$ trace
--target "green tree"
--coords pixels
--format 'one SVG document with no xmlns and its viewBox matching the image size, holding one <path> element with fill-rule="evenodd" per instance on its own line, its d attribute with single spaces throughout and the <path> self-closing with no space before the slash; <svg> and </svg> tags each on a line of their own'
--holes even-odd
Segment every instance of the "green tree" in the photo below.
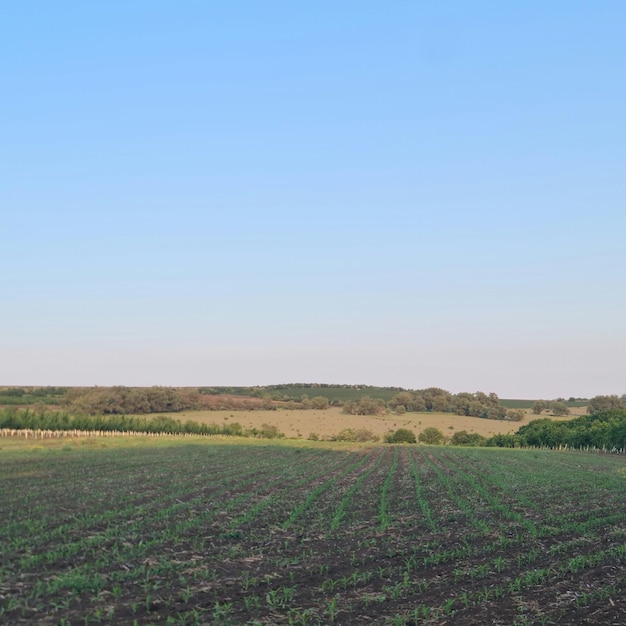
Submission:
<svg viewBox="0 0 626 626">
<path fill-rule="evenodd" d="M 522 437 L 525 445 L 534 446 L 556 447 L 565 444 L 569 426 L 564 422 L 559 422 L 546 418 L 534 420 L 527 425 L 521 427 L 516 433 Z"/>
<path fill-rule="evenodd" d="M 429 411 L 435 411 L 439 412 L 448 410 L 449 405 L 451 398 L 451 394 L 447 391 L 440 388 L 432 387 L 426 389 L 421 392 L 425 403 L 426 409 Z"/>
<path fill-rule="evenodd" d="M 329 408 L 329 402 L 327 398 L 322 396 L 314 396 L 310 401 L 312 409 L 325 410 Z"/>
<path fill-rule="evenodd" d="M 406 406 L 407 410 L 413 412 L 422 412 L 426 411 L 426 404 L 424 399 L 422 395 L 418 394 L 414 394 L 412 398 Z"/>
<path fill-rule="evenodd" d="M 345 404 L 342 412 L 354 415 L 375 415 L 383 412 L 385 405 L 384 399 L 374 399 L 368 396 L 364 396 L 356 400 Z"/>
<path fill-rule="evenodd" d="M 539 415 L 540 414 L 546 409 L 546 404 L 543 400 L 539 400 L 534 402 L 532 406 L 532 410 L 533 414 Z"/>
<path fill-rule="evenodd" d="M 413 393 L 404 391 L 394 395 L 388 403 L 388 408 L 395 409 L 396 407 L 401 405 L 405 407 L 408 407 L 414 397 Z"/>
<path fill-rule="evenodd" d="M 551 404 L 552 414 L 556 416 L 560 416 L 569 415 L 570 411 L 568 406 L 564 402 L 560 401 L 556 401 Z"/>
<path fill-rule="evenodd" d="M 462 392 L 453 396 L 451 403 L 451 407 L 454 412 L 459 415 L 471 415 L 470 411 L 472 404 L 474 401 L 474 396 L 470 393 L 466 392 Z"/>
</svg>

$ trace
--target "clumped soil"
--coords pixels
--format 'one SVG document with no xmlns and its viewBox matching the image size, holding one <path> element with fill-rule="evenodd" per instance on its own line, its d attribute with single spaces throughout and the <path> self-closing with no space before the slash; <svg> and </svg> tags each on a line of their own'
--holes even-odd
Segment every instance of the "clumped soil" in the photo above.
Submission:
<svg viewBox="0 0 626 626">
<path fill-rule="evenodd" d="M 626 622 L 626 507 L 623 457 L 541 451 L 473 450 L 415 446 L 380 446 L 354 452 L 288 447 L 220 446 L 216 444 L 107 450 L 45 450 L 0 456 L 0 492 L 3 514 L 0 524 L 3 541 L 0 584 L 0 622 L 8 624 L 344 624 L 494 624 L 622 624 Z"/>
</svg>

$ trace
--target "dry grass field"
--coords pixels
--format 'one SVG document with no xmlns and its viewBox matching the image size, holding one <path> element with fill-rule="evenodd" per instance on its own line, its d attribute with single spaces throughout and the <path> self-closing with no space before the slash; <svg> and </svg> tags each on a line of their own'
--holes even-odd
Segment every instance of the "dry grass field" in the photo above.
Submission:
<svg viewBox="0 0 626 626">
<path fill-rule="evenodd" d="M 517 422 L 493 420 L 443 413 L 407 413 L 403 415 L 389 414 L 374 416 L 353 416 L 342 413 L 340 408 L 330 408 L 326 410 L 284 410 L 268 411 L 264 410 L 244 411 L 227 410 L 223 411 L 190 411 L 176 414 L 176 418 L 183 421 L 190 420 L 208 424 L 212 423 L 237 422 L 245 428 L 260 428 L 263 423 L 275 426 L 288 438 L 308 438 L 312 432 L 322 439 L 328 439 L 345 428 L 360 429 L 368 429 L 382 438 L 388 431 L 403 428 L 412 429 L 417 436 L 426 427 L 437 427 L 447 436 L 463 430 L 489 437 L 496 434 L 514 433 L 521 426 L 539 417 L 528 411 L 523 421 Z M 566 418 L 550 417 L 554 419 L 568 419 L 574 416 L 574 412 Z M 583 413 L 585 409 L 576 409 L 577 414 Z"/>
</svg>

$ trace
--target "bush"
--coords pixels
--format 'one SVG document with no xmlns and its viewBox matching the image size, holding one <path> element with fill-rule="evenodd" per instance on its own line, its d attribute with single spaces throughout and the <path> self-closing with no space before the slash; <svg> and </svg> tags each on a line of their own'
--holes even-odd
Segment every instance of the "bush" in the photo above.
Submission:
<svg viewBox="0 0 626 626">
<path fill-rule="evenodd" d="M 367 429 L 357 429 L 345 428 L 335 435 L 331 437 L 331 441 L 342 441 L 355 442 L 378 441 L 380 438 L 371 431 Z"/>
<path fill-rule="evenodd" d="M 488 439 L 486 443 L 487 447 L 497 447 L 514 448 L 521 447 L 524 443 L 518 435 L 514 434 L 497 434 Z"/>
<path fill-rule="evenodd" d="M 438 429 L 434 427 L 427 427 L 420 433 L 418 438 L 421 443 L 431 444 L 438 445 L 444 442 L 444 434 Z"/>
<path fill-rule="evenodd" d="M 390 443 L 408 443 L 412 444 L 416 443 L 416 438 L 414 432 L 408 429 L 401 428 L 393 432 L 388 433 L 385 437 L 385 442 Z"/>
<path fill-rule="evenodd" d="M 355 437 L 355 441 L 360 442 L 372 441 L 375 442 L 379 441 L 379 436 L 373 433 L 371 430 L 362 428 L 354 430 Z"/>
<path fill-rule="evenodd" d="M 347 428 L 342 430 L 331 438 L 332 441 L 347 441 L 352 442 L 356 441 L 356 433 L 352 428 Z"/>
<path fill-rule="evenodd" d="M 519 421 L 523 421 L 525 417 L 525 412 L 521 409 L 513 409 L 508 411 L 506 416 L 508 420 L 519 422 Z"/>
<path fill-rule="evenodd" d="M 285 435 L 278 430 L 277 426 L 263 423 L 260 429 L 254 428 L 248 429 L 244 434 L 249 437 L 265 438 L 268 439 L 284 438 Z"/>
<path fill-rule="evenodd" d="M 317 396 L 310 399 L 311 408 L 319 410 L 325 410 L 329 408 L 329 402 L 327 398 L 321 396 Z"/>
<path fill-rule="evenodd" d="M 451 445 L 460 446 L 485 446 L 487 441 L 485 437 L 477 433 L 469 433 L 464 430 L 459 431 L 453 435 L 450 441 Z"/>
<path fill-rule="evenodd" d="M 569 415 L 570 411 L 568 406 L 562 402 L 554 402 L 552 405 L 552 414 L 555 416 L 562 416 Z"/>
</svg>

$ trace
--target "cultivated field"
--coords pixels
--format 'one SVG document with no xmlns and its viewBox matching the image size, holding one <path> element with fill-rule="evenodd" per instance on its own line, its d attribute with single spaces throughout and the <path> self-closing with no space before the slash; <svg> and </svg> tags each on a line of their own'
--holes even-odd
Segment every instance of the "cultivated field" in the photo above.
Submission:
<svg viewBox="0 0 626 626">
<path fill-rule="evenodd" d="M 117 447 L 91 439 L 76 444 L 0 442 L 0 533 L 3 551 L 0 575 L 0 622 L 8 624 L 311 624 L 622 624 L 626 618 L 626 459 L 620 456 L 564 452 L 384 445 L 349 449 L 329 444 L 307 442 L 246 444 L 187 438 L 153 439 L 129 437 Z"/>
<path fill-rule="evenodd" d="M 206 424 L 217 423 L 238 422 L 245 428 L 260 428 L 263 423 L 274 425 L 289 438 L 307 438 L 312 432 L 326 440 L 346 428 L 370 430 L 381 438 L 390 430 L 401 428 L 408 428 L 414 431 L 416 435 L 424 429 L 431 426 L 438 428 L 448 436 L 463 430 L 489 437 L 496 434 L 505 434 L 512 433 L 528 422 L 541 416 L 533 415 L 529 410 L 522 422 L 494 420 L 436 412 L 413 413 L 355 416 L 342 413 L 340 408 L 333 407 L 326 410 L 288 410 L 266 411 L 261 410 L 247 411 L 190 411 L 170 415 L 183 421 L 188 419 Z M 551 417 L 551 419 L 571 419 L 575 412 L 566 417 Z M 578 409 L 581 414 L 585 409 Z"/>
</svg>

